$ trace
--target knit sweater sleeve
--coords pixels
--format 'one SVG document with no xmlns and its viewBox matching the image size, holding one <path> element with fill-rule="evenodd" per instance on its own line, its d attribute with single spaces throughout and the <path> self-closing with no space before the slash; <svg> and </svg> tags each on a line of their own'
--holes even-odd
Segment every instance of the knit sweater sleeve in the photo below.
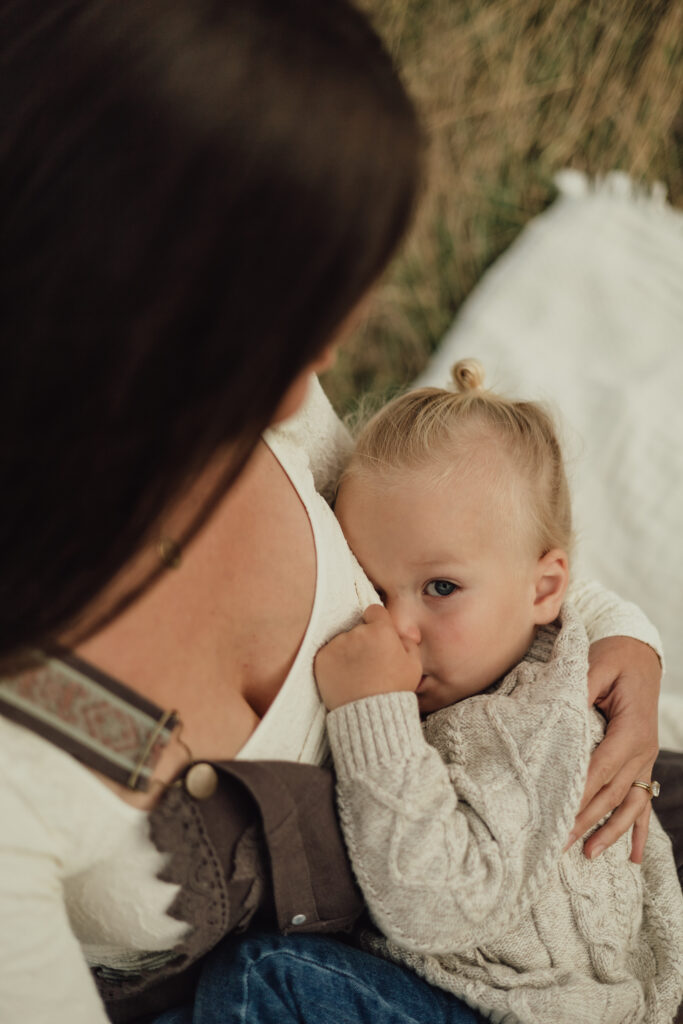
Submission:
<svg viewBox="0 0 683 1024">
<path fill-rule="evenodd" d="M 328 715 L 328 731 L 337 773 L 340 817 L 352 865 L 375 924 L 390 939 L 407 949 L 421 953 L 465 952 L 500 935 L 525 913 L 539 888 L 560 857 L 581 799 L 591 743 L 585 684 L 587 641 L 573 673 L 580 685 L 568 685 L 562 673 L 549 674 L 545 666 L 518 666 L 521 684 L 497 694 L 476 696 L 428 717 L 428 743 L 423 735 L 416 695 L 407 692 L 382 694 L 339 707 Z"/>
</svg>

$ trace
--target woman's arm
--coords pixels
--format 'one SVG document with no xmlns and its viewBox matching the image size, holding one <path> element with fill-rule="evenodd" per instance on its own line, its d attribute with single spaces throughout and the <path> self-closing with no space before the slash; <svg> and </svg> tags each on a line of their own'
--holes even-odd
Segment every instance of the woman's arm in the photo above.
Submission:
<svg viewBox="0 0 683 1024">
<path fill-rule="evenodd" d="M 582 807 L 572 830 L 571 843 L 584 834 L 606 815 L 613 812 L 607 823 L 591 835 L 583 849 L 587 857 L 596 856 L 634 825 L 631 860 L 641 863 L 648 830 L 651 802 L 646 790 L 631 787 L 634 780 L 650 780 L 657 751 L 657 710 L 661 672 L 661 645 L 658 632 L 636 605 L 622 600 L 595 582 L 578 581 L 571 586 L 571 598 L 582 616 L 590 641 L 589 700 L 598 706 L 608 719 L 606 736 L 591 758 Z"/>
<path fill-rule="evenodd" d="M 58 851 L 51 849 L 44 826 L 9 787 L 4 786 L 0 795 L 0 819 L 3 823 L 0 844 L 0 1021 L 36 1024 L 107 1024 L 108 1019 L 80 947 L 71 929 L 65 907 Z"/>
<path fill-rule="evenodd" d="M 607 637 L 620 637 L 631 638 L 651 647 L 661 660 L 662 656 L 661 639 L 656 628 L 637 605 L 623 599 L 597 582 L 578 579 L 572 581 L 568 590 L 567 597 L 577 610 L 585 626 L 589 641 L 591 645 Z"/>
</svg>

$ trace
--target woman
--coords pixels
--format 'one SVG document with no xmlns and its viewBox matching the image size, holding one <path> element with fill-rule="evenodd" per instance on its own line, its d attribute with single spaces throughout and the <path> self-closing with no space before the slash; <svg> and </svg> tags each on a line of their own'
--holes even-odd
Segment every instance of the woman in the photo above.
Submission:
<svg viewBox="0 0 683 1024">
<path fill-rule="evenodd" d="M 0 629 L 2 783 L 0 787 L 0 1019 L 98 1024 L 108 1019 L 211 1020 L 228 969 L 216 954 L 205 971 L 200 958 L 227 931 L 259 922 L 282 931 L 350 928 L 360 909 L 334 824 L 329 774 L 324 771 L 324 718 L 310 668 L 315 650 L 375 599 L 315 487 L 333 486 L 344 450 L 343 431 L 310 377 L 328 361 L 407 226 L 417 190 L 421 139 L 414 112 L 372 30 L 344 0 L 145 0 L 12 0 L 0 16 L 6 116 L 2 139 L 2 400 Z M 632 781 L 651 778 L 659 661 L 647 643 L 609 635 L 629 632 L 656 645 L 650 626 L 610 596 L 588 586 L 582 595 L 593 638 L 593 691 L 614 723 L 595 762 L 577 834 L 620 805 L 590 844 L 610 843 L 635 821 L 634 857 L 642 850 L 650 800 Z M 395 1021 L 411 1005 L 426 1007 L 432 991 L 407 973 L 388 979 L 383 961 L 362 960 L 375 983 L 353 1013 L 383 1019 L 371 1000 L 391 988 Z M 308 398 L 298 417 L 259 440 L 262 430 L 293 415 Z M 450 1020 L 475 1019 L 453 1003 Z"/>
</svg>

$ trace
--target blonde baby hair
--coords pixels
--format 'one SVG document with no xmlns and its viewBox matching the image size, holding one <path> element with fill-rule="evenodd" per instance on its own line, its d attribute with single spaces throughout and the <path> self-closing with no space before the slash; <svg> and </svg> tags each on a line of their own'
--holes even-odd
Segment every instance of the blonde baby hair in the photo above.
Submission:
<svg viewBox="0 0 683 1024">
<path fill-rule="evenodd" d="M 354 451 L 342 479 L 360 475 L 394 474 L 403 469 L 421 470 L 433 463 L 436 480 L 447 478 L 455 467 L 486 467 L 490 463 L 498 465 L 500 455 L 517 473 L 504 475 L 505 485 L 521 498 L 517 505 L 540 556 L 557 547 L 569 553 L 572 542 L 571 502 L 562 453 L 552 418 L 543 406 L 536 402 L 511 400 L 484 387 L 484 370 L 476 359 L 462 359 L 452 367 L 453 390 L 425 387 L 410 391 L 392 400 L 369 420 L 358 435 Z"/>
</svg>

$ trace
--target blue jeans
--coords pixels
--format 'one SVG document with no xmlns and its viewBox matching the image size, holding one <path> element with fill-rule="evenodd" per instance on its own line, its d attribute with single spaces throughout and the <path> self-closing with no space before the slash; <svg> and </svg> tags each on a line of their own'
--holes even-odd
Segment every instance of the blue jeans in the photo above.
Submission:
<svg viewBox="0 0 683 1024">
<path fill-rule="evenodd" d="M 407 969 L 368 954 L 328 936 L 255 934 L 240 941 L 230 938 L 223 941 L 208 955 L 197 989 L 193 1006 L 167 1012 L 154 1019 L 154 1024 L 478 1024 L 484 1019 L 454 996 L 431 986 Z"/>
</svg>

